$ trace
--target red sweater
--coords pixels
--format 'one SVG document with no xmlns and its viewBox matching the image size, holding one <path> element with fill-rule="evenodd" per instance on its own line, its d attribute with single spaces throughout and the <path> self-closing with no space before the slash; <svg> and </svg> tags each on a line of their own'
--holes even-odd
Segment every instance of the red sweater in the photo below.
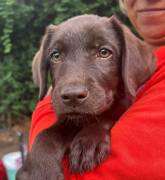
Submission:
<svg viewBox="0 0 165 180">
<path fill-rule="evenodd" d="M 65 169 L 65 179 L 68 180 L 165 180 L 165 45 L 156 51 L 155 54 L 157 58 L 157 69 L 155 73 L 145 85 L 143 89 L 138 95 L 136 101 L 120 119 L 111 131 L 112 135 L 111 139 L 112 143 L 111 145 L 112 151 L 107 160 L 100 165 L 100 166 L 89 172 L 87 172 L 81 175 L 70 175 L 67 166 L 66 161 L 64 165 Z M 31 130 L 30 131 L 29 147 L 31 148 L 35 138 L 43 129 L 47 128 L 53 124 L 56 120 L 56 116 L 52 109 L 52 105 L 50 97 L 46 97 L 45 99 L 40 102 L 33 113 Z"/>
</svg>

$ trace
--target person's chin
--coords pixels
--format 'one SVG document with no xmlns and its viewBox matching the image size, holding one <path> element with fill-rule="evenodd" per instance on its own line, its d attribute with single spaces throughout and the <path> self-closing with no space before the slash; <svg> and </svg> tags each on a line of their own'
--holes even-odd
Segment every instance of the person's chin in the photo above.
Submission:
<svg viewBox="0 0 165 180">
<path fill-rule="evenodd" d="M 146 42 L 154 47 L 155 47 L 155 50 L 157 48 L 165 45 L 165 36 L 159 39 L 152 39 L 152 38 L 145 40 Z"/>
<path fill-rule="evenodd" d="M 149 44 L 157 46 L 165 45 L 165 28 L 163 29 L 162 27 L 154 26 L 150 27 L 146 26 L 147 27 L 142 26 L 144 27 L 140 26 L 143 28 L 139 28 L 139 33 L 144 40 Z"/>
</svg>

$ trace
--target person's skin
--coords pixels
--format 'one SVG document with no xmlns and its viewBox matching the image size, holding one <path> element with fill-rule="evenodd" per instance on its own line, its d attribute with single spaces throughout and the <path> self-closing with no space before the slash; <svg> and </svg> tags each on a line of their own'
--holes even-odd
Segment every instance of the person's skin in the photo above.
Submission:
<svg viewBox="0 0 165 180">
<path fill-rule="evenodd" d="M 127 12 L 127 14 L 130 20 L 135 27 L 136 29 L 144 40 L 145 41 L 154 48 L 154 49 L 163 45 L 165 45 L 165 0 L 123 0 L 123 2 Z"/>
</svg>

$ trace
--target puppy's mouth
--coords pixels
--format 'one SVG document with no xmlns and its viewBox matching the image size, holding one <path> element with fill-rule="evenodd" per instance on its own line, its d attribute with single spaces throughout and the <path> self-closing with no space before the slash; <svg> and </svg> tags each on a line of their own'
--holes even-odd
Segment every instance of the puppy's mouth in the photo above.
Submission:
<svg viewBox="0 0 165 180">
<path fill-rule="evenodd" d="M 59 117 L 68 121 L 73 121 L 79 123 L 83 122 L 81 123 L 83 123 L 91 121 L 93 118 L 94 120 L 94 114 L 86 113 L 70 112 L 72 113 L 67 113 L 59 115 L 61 116 Z"/>
<path fill-rule="evenodd" d="M 68 118 L 77 119 L 82 118 L 90 115 L 87 113 L 71 112 L 69 113 L 64 114 L 62 115 Z"/>
<path fill-rule="evenodd" d="M 58 116 L 60 119 L 75 120 L 75 121 L 80 120 L 82 121 L 94 119 L 98 117 L 101 117 L 104 112 L 106 112 L 110 110 L 112 105 L 113 105 L 114 100 L 114 96 L 112 92 L 111 91 L 107 93 L 105 94 L 107 95 L 100 96 L 102 95 L 98 96 L 98 97 L 94 102 L 92 98 L 91 98 L 83 104 L 75 106 L 75 107 L 62 104 L 56 104 L 54 101 L 54 106 L 57 111 Z"/>
<path fill-rule="evenodd" d="M 113 104 L 113 100 L 110 100 L 105 103 L 101 104 L 100 105 L 99 107 L 94 110 L 96 111 L 88 112 L 80 112 L 72 109 L 72 111 L 63 113 L 60 116 L 61 118 L 69 120 L 79 120 L 84 121 L 94 119 L 98 117 L 99 116 L 100 116 L 109 109 L 110 109 L 111 105 Z"/>
</svg>

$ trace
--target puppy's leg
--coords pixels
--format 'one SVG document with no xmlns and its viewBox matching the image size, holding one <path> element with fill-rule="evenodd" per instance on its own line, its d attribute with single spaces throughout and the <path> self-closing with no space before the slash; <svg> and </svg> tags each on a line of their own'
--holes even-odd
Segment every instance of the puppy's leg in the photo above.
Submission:
<svg viewBox="0 0 165 180">
<path fill-rule="evenodd" d="M 76 136 L 73 140 L 70 147 L 69 158 L 69 167 L 71 172 L 77 172 L 81 173 L 88 170 L 91 170 L 102 162 L 107 157 L 110 152 L 110 130 L 111 128 L 114 124 L 114 122 L 103 121 L 101 122 L 92 124 L 87 127 L 83 128 Z"/>
<path fill-rule="evenodd" d="M 61 166 L 63 157 L 67 149 L 69 144 L 72 140 L 75 135 L 76 131 L 77 130 L 73 127 L 66 126 L 63 124 L 57 124 L 57 125 L 48 129 L 43 132 L 37 137 L 35 142 L 30 153 L 29 153 L 26 161 L 23 167 L 18 171 L 17 176 L 17 180 L 64 180 L 63 171 Z"/>
</svg>

